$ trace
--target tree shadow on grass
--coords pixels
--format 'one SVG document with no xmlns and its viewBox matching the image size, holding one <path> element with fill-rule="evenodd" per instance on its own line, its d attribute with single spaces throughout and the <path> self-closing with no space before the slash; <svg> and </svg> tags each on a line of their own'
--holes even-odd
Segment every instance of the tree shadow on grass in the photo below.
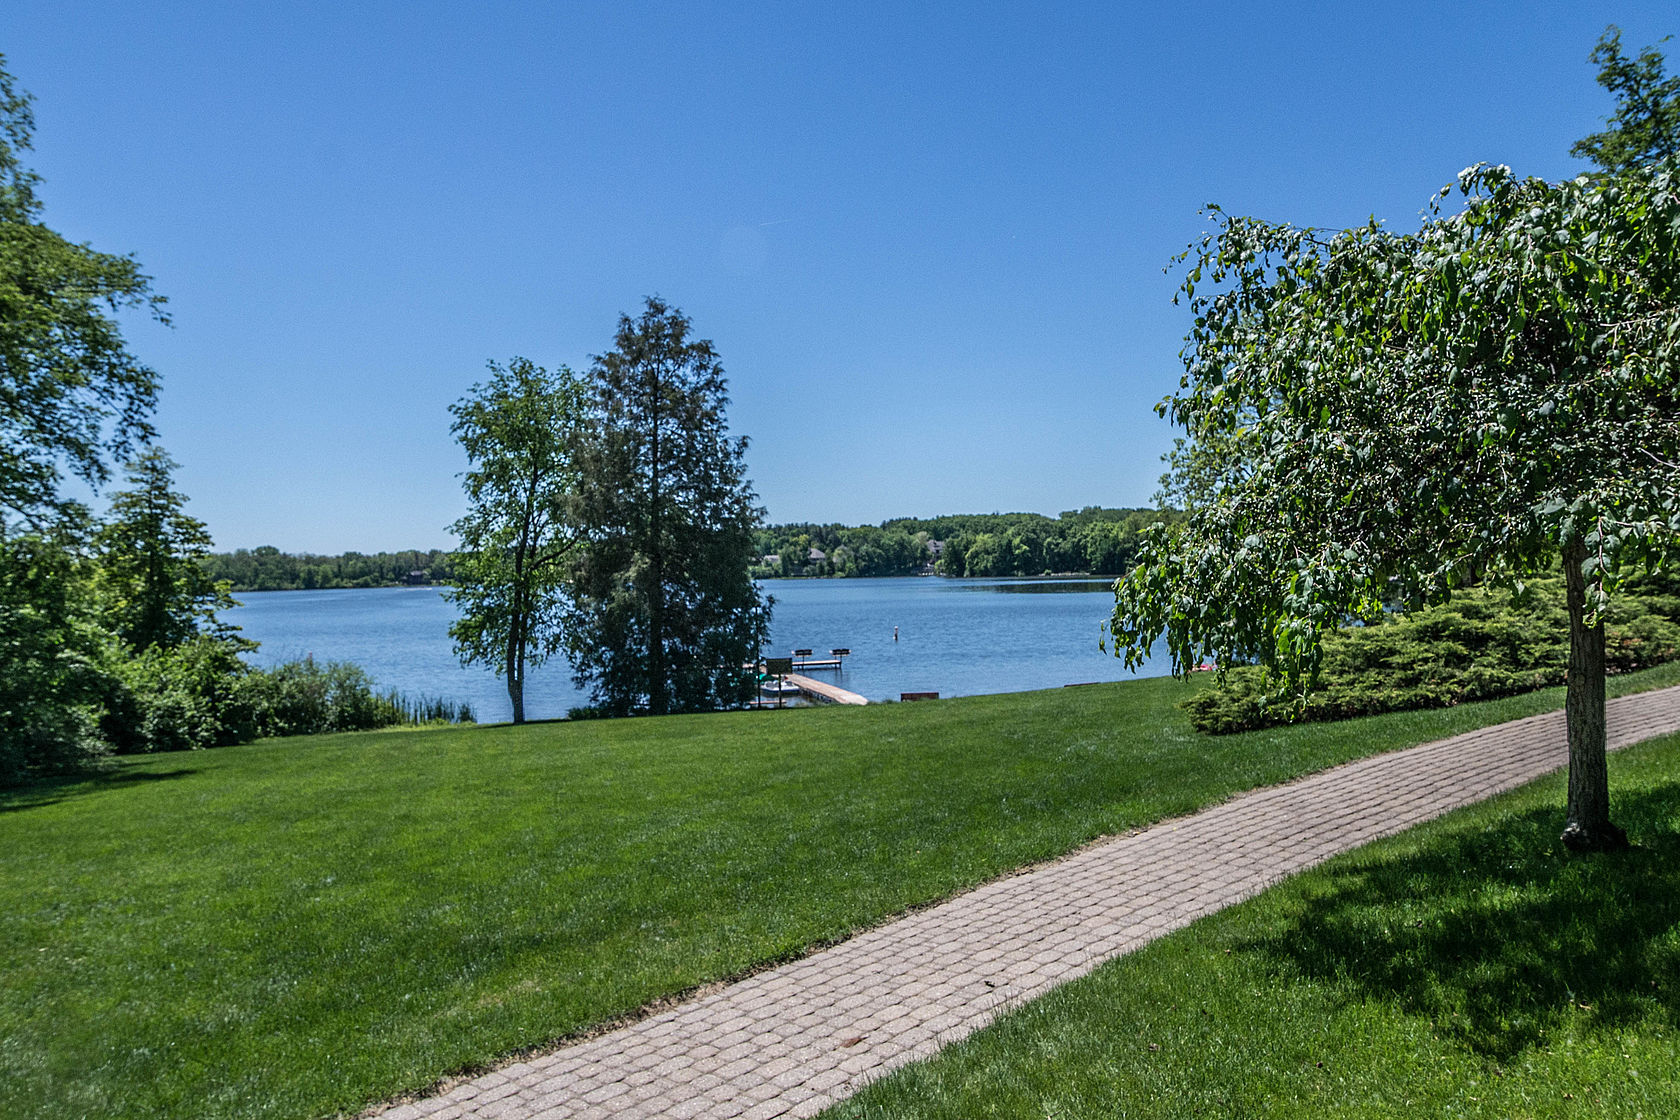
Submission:
<svg viewBox="0 0 1680 1120">
<path fill-rule="evenodd" d="M 0 789 L 0 814 L 39 808 L 107 788 L 172 780 L 187 777 L 197 773 L 196 769 L 183 767 L 165 771 L 121 770 L 92 775 L 70 775 L 43 779 L 24 786 Z"/>
<path fill-rule="evenodd" d="M 1423 850 L 1342 867 L 1305 899 L 1287 928 L 1244 946 L 1275 957 L 1310 977 L 1357 987 L 1367 996 L 1432 1020 L 1440 1034 L 1491 1060 L 1506 1061 L 1569 1024 L 1575 1030 L 1613 1029 L 1655 1016 L 1671 1029 L 1680 1023 L 1680 842 L 1670 823 L 1680 816 L 1680 784 L 1617 798 L 1615 814 L 1641 844 L 1627 853 L 1569 856 L 1557 841 L 1561 813 L 1553 806 L 1431 838 Z"/>
</svg>

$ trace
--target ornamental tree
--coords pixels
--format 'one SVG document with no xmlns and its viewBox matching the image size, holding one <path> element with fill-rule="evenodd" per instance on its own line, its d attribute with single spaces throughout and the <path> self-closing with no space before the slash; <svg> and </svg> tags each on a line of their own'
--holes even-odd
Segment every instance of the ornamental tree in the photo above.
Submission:
<svg viewBox="0 0 1680 1120">
<path fill-rule="evenodd" d="M 1316 668 L 1326 632 L 1390 606 L 1442 601 L 1464 584 L 1490 576 L 1513 583 L 1563 564 L 1571 635 L 1567 702 L 1570 771 L 1565 842 L 1583 850 L 1626 843 L 1610 819 L 1605 758 L 1603 613 L 1625 574 L 1676 560 L 1680 521 L 1680 176 L 1669 164 L 1552 184 L 1491 166 L 1472 167 L 1436 196 L 1417 232 L 1395 234 L 1374 223 L 1333 233 L 1211 212 L 1213 228 L 1180 259 L 1188 264 L 1181 292 L 1193 313 L 1180 391 L 1159 407 L 1188 433 L 1174 457 L 1176 492 L 1192 501 L 1182 532 L 1150 531 L 1135 569 L 1118 583 L 1110 633 L 1131 666 L 1161 640 L 1181 673 L 1209 658 L 1224 666 L 1250 659 L 1270 669 L 1283 697 L 1300 692 Z"/>
</svg>

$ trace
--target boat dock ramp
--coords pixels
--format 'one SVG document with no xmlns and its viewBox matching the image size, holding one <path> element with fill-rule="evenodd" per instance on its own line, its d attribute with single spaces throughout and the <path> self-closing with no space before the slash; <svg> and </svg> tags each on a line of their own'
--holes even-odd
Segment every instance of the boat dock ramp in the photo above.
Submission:
<svg viewBox="0 0 1680 1120">
<path fill-rule="evenodd" d="M 869 702 L 861 695 L 805 675 L 798 670 L 840 670 L 843 666 L 843 658 L 851 653 L 849 648 L 837 648 L 830 651 L 827 657 L 818 656 L 812 649 L 795 649 L 790 658 L 765 658 L 757 667 L 759 673 L 767 679 L 763 690 L 771 695 L 757 698 L 750 706 L 754 708 L 778 708 L 783 706 L 783 698 L 790 692 L 821 703 L 863 706 Z"/>
</svg>

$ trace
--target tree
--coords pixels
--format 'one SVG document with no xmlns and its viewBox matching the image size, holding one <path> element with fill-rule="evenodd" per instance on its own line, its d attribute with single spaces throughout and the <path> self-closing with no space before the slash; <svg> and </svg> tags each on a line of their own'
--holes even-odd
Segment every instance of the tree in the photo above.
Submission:
<svg viewBox="0 0 1680 1120">
<path fill-rule="evenodd" d="M 584 407 L 583 386 L 566 366 L 551 372 L 517 356 L 504 366 L 489 362 L 490 378 L 450 409 L 456 420 L 452 429 L 472 464 L 464 479 L 470 510 L 450 528 L 462 541 L 453 561 L 456 585 L 446 594 L 462 611 L 450 631 L 461 661 L 487 663 L 506 679 L 515 725 L 525 721 L 524 692 L 528 667 L 539 665 L 561 648 L 563 603 L 569 558 L 579 539 L 575 516 Z"/>
<path fill-rule="evenodd" d="M 1571 624 L 1567 708 L 1570 771 L 1565 841 L 1574 849 L 1614 848 L 1627 841 L 1610 819 L 1605 758 L 1603 612 L 1624 574 L 1674 561 L 1680 522 L 1680 175 L 1670 164 L 1551 184 L 1485 165 L 1468 169 L 1437 197 L 1418 232 L 1395 235 L 1373 224 L 1333 233 L 1212 213 L 1214 229 L 1189 250 L 1183 293 L 1194 315 L 1180 391 L 1160 407 L 1188 432 L 1199 475 L 1183 532 L 1149 531 L 1135 569 L 1119 583 L 1110 632 L 1131 665 L 1162 639 L 1181 673 L 1210 657 L 1222 665 L 1257 660 L 1296 695 L 1316 667 L 1325 634 L 1353 617 L 1372 617 L 1390 603 L 1444 602 L 1459 585 L 1493 574 L 1515 585 L 1562 562 Z M 1457 190 L 1465 205 L 1451 214 L 1440 205 Z"/>
<path fill-rule="evenodd" d="M 591 688 L 597 704 L 612 714 L 708 710 L 741 704 L 753 687 L 742 666 L 755 661 L 768 632 L 769 606 L 748 574 L 762 513 L 744 471 L 745 439 L 730 439 L 725 421 L 726 383 L 713 343 L 692 338 L 690 320 L 657 298 L 649 298 L 640 317 L 621 316 L 612 351 L 594 358 L 591 374 L 597 425 L 579 498 L 588 539 L 574 568 L 567 643 L 579 685 Z"/>
<path fill-rule="evenodd" d="M 105 638 L 97 626 L 87 560 L 71 543 L 33 532 L 8 537 L 0 526 L 0 787 L 22 783 L 38 774 L 79 769 L 106 753 L 95 726 L 99 705 L 110 685 L 100 665 Z"/>
<path fill-rule="evenodd" d="M 98 578 L 107 626 L 132 650 L 171 649 L 202 633 L 223 637 L 228 631 L 216 622 L 216 612 L 234 606 L 227 582 L 215 580 L 207 567 L 212 540 L 205 524 L 185 513 L 186 496 L 172 489 L 172 474 L 177 465 L 161 447 L 154 447 L 139 455 L 126 469 L 131 488 L 112 495 L 111 509 L 95 540 L 100 563 Z"/>
<path fill-rule="evenodd" d="M 43 224 L 38 177 L 21 162 L 34 137 L 30 95 L 17 88 L 0 55 L 0 781 L 19 781 L 35 773 L 83 765 L 102 751 L 94 727 L 98 707 L 111 682 L 101 663 L 108 640 L 100 629 L 86 550 L 87 510 L 59 493 L 64 470 L 94 487 L 108 480 L 111 466 L 150 438 L 157 376 L 127 352 L 115 314 L 140 307 L 164 323 L 163 304 L 134 260 L 70 242 Z"/>
<path fill-rule="evenodd" d="M 1573 146 L 1570 154 L 1592 161 L 1611 173 L 1680 160 L 1680 76 L 1665 77 L 1663 55 L 1652 47 L 1644 48 L 1634 60 L 1622 55 L 1619 30 L 1611 27 L 1601 38 L 1590 57 L 1600 68 L 1597 81 L 1616 97 L 1619 105 L 1606 130 L 1584 138 Z"/>
<path fill-rule="evenodd" d="M 17 89 L 0 56 L 0 517 L 14 515 L 37 527 L 64 516 L 73 504 L 60 496 L 61 467 L 95 487 L 109 479 L 111 461 L 120 461 L 154 434 L 149 419 L 156 402 L 157 375 L 128 354 L 115 314 L 126 308 L 143 308 L 164 323 L 163 297 L 152 294 L 149 281 L 132 257 L 107 254 L 67 240 L 41 223 L 37 176 L 22 165 L 19 154 L 30 148 L 34 125 L 29 95 Z"/>
</svg>

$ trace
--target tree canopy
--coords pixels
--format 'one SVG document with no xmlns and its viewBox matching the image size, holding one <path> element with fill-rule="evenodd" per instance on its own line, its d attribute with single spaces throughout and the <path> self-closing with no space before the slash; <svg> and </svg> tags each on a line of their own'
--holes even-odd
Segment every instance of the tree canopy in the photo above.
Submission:
<svg viewBox="0 0 1680 1120">
<path fill-rule="evenodd" d="M 66 511 L 59 489 L 63 469 L 94 486 L 108 480 L 112 462 L 119 462 L 153 435 L 150 417 L 156 403 L 157 375 L 128 352 L 116 316 L 123 309 L 144 309 L 165 323 L 164 298 L 151 292 L 150 281 L 132 257 L 108 254 L 69 241 L 42 223 L 37 176 L 22 164 L 21 153 L 30 148 L 34 125 L 30 96 L 17 88 L 0 55 L 0 513 L 38 525 Z"/>
<path fill-rule="evenodd" d="M 1492 574 L 1516 584 L 1563 561 L 1573 626 L 1570 683 L 1571 786 L 1567 838 L 1583 848 L 1616 844 L 1603 781 L 1603 631 L 1597 620 L 1623 575 L 1674 561 L 1680 528 L 1680 171 L 1664 162 L 1553 184 L 1486 164 L 1470 168 L 1437 195 L 1420 230 L 1395 234 L 1376 223 L 1332 233 L 1210 211 L 1214 227 L 1181 258 L 1188 263 L 1181 291 L 1193 316 L 1180 391 L 1160 406 L 1188 435 L 1174 464 L 1194 500 L 1181 533 L 1151 532 L 1134 571 L 1119 584 L 1110 632 L 1131 664 L 1161 640 L 1181 673 L 1204 660 L 1261 663 L 1294 694 L 1316 667 L 1326 633 L 1385 606 L 1443 601 L 1458 587 Z"/>
<path fill-rule="evenodd" d="M 1622 53 L 1619 30 L 1612 26 L 1600 40 L 1590 57 L 1600 68 L 1597 82 L 1614 95 L 1619 105 L 1606 130 L 1585 137 L 1571 148 L 1572 155 L 1592 161 L 1607 172 L 1617 172 L 1680 160 L 1680 76 L 1666 77 L 1663 55 L 1653 47 L 1646 47 L 1632 60 Z"/>
</svg>

